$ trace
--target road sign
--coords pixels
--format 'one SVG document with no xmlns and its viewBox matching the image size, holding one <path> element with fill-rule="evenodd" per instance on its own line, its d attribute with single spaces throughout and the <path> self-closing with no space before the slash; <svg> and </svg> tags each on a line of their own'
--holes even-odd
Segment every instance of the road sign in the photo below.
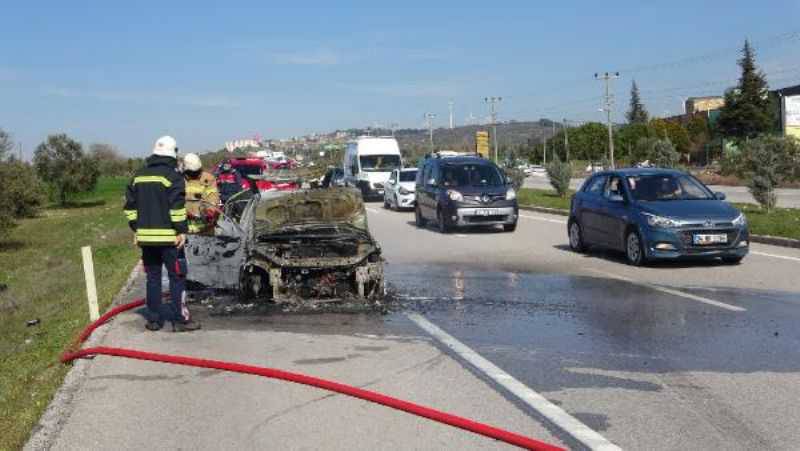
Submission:
<svg viewBox="0 0 800 451">
<path fill-rule="evenodd" d="M 489 135 L 488 131 L 477 131 L 476 134 L 476 152 L 485 158 L 489 158 Z"/>
</svg>

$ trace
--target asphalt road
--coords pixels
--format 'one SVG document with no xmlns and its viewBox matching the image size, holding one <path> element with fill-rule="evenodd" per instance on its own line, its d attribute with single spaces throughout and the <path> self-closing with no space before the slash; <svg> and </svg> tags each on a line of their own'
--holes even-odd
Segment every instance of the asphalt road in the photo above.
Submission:
<svg viewBox="0 0 800 451">
<path fill-rule="evenodd" d="M 726 199 L 731 202 L 740 203 L 757 203 L 746 186 L 733 186 L 711 185 L 708 187 L 715 192 L 722 192 L 726 195 Z M 775 190 L 778 200 L 778 206 L 788 208 L 800 208 L 800 189 L 783 188 Z M 552 189 L 549 183 L 547 176 L 531 176 L 525 179 L 524 185 L 526 188 L 547 189 Z M 585 179 L 572 179 L 570 184 L 573 189 L 578 189 L 582 184 Z"/>
<path fill-rule="evenodd" d="M 800 331 L 800 287 L 797 283 L 800 251 L 756 244 L 740 266 L 717 263 L 673 263 L 644 268 L 627 267 L 622 256 L 604 251 L 582 255 L 568 251 L 563 217 L 524 212 L 516 233 L 473 231 L 445 235 L 413 227 L 413 214 L 386 211 L 370 203 L 369 224 L 384 249 L 392 311 L 388 314 L 244 314 L 209 317 L 199 303 L 191 309 L 204 320 L 205 330 L 194 334 L 146 333 L 140 316 L 127 313 L 112 324 L 104 344 L 271 366 L 331 378 L 439 408 L 571 448 L 617 446 L 627 449 L 794 449 L 800 441 Z M 264 449 L 486 449 L 505 447 L 493 441 L 378 406 L 310 388 L 253 377 L 98 356 L 68 402 L 59 407 L 63 419 L 46 444 L 55 449 Z"/>
</svg>

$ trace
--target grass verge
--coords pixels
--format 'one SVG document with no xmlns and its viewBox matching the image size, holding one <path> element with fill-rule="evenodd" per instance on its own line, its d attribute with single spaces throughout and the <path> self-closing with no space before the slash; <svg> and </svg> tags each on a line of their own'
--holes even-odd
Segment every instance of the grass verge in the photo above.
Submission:
<svg viewBox="0 0 800 451">
<path fill-rule="evenodd" d="M 138 252 L 131 242 L 132 237 L 121 211 L 126 180 L 122 178 L 102 178 L 94 192 L 75 199 L 66 207 L 50 207 L 43 210 L 38 217 L 23 220 L 0 245 L 0 282 L 5 288 L 0 287 L 0 423 L 0 450 L 18 449 L 25 443 L 33 427 L 63 380 L 68 368 L 58 362 L 59 353 L 89 321 L 80 249 L 84 245 L 92 245 L 98 292 L 101 308 L 105 308 L 124 283 L 138 258 Z M 39 320 L 38 325 L 27 326 L 29 320 Z"/>
<path fill-rule="evenodd" d="M 749 223 L 751 233 L 759 235 L 767 235 L 787 238 L 800 239 L 800 209 L 784 208 L 773 209 L 769 214 L 757 205 L 740 203 L 736 203 L 735 206 L 745 213 Z M 573 191 L 568 196 L 563 198 L 551 190 L 522 188 L 518 194 L 518 198 L 520 206 L 535 206 L 568 210 L 570 206 L 570 201 Z"/>
</svg>

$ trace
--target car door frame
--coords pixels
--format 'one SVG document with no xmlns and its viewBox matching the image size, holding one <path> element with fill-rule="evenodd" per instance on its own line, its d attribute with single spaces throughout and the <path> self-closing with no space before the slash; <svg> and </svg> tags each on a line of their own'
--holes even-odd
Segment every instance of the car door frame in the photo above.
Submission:
<svg viewBox="0 0 800 451">
<path fill-rule="evenodd" d="M 602 195 L 601 220 L 602 233 L 604 244 L 610 248 L 618 250 L 625 250 L 624 233 L 627 227 L 629 215 L 630 196 L 627 190 L 625 178 L 620 174 L 615 173 L 608 175 Z M 619 189 L 618 194 L 622 196 L 622 201 L 611 201 L 609 188 L 614 178 L 619 180 Z"/>
<path fill-rule="evenodd" d="M 586 183 L 586 190 L 582 192 L 578 214 L 578 220 L 582 229 L 583 239 L 586 244 L 603 244 L 603 240 L 600 229 L 601 225 L 602 205 L 602 189 L 598 194 L 588 190 L 594 185 L 594 181 L 599 178 L 605 179 L 603 183 L 603 190 L 608 180 L 608 174 L 596 174 Z"/>
</svg>

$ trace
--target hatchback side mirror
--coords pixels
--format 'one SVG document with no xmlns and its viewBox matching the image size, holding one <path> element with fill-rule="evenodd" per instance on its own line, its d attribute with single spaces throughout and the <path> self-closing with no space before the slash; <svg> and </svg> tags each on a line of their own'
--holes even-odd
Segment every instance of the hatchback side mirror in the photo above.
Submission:
<svg viewBox="0 0 800 451">
<path fill-rule="evenodd" d="M 726 198 L 726 197 L 725 193 L 720 192 L 716 192 L 714 195 L 714 197 L 718 200 L 725 200 Z"/>
</svg>

